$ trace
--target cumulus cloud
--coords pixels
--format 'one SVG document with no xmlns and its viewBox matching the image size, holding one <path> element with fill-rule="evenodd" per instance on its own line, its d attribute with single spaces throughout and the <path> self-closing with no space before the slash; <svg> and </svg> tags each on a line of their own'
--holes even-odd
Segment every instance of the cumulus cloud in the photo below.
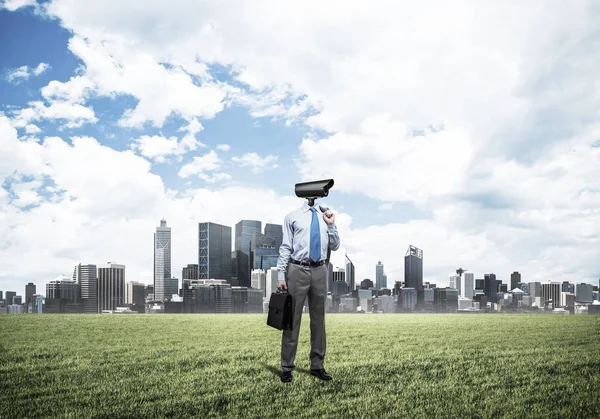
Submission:
<svg viewBox="0 0 600 419">
<path fill-rule="evenodd" d="M 226 152 L 230 150 L 230 145 L 226 144 L 218 144 L 216 147 L 218 150 Z"/>
<path fill-rule="evenodd" d="M 267 167 L 276 168 L 278 165 L 273 163 L 277 160 L 277 156 L 270 155 L 264 156 L 260 156 L 258 153 L 252 152 L 251 153 L 247 153 L 241 156 L 234 156 L 231 160 L 235 163 L 242 167 L 250 167 L 253 173 L 258 173 L 266 169 Z"/>
<path fill-rule="evenodd" d="M 169 156 L 174 156 L 178 162 L 182 160 L 184 153 L 195 150 L 199 147 L 207 147 L 194 136 L 204 128 L 194 117 L 188 125 L 180 128 L 179 131 L 187 131 L 187 134 L 180 140 L 176 137 L 166 138 L 162 136 L 149 136 L 145 135 L 136 140 L 132 145 L 132 149 L 137 150 L 143 155 L 154 160 L 159 163 L 165 162 Z"/>
<path fill-rule="evenodd" d="M 40 101 L 34 101 L 29 103 L 29 107 L 13 111 L 13 120 L 14 126 L 21 128 L 27 127 L 32 121 L 51 120 L 56 120 L 64 122 L 66 128 L 76 128 L 88 123 L 95 123 L 98 121 L 92 108 L 79 104 L 66 101 L 55 101 L 47 105 Z"/>
<path fill-rule="evenodd" d="M 38 76 L 50 68 L 49 64 L 41 62 L 35 67 L 30 69 L 27 65 L 23 66 L 10 70 L 6 73 L 6 77 L 7 81 L 17 84 L 24 80 L 28 80 L 32 76 Z"/>
<path fill-rule="evenodd" d="M 402 278 L 402 262 L 397 249 L 413 244 L 425 249 L 425 278 L 443 285 L 448 271 L 461 264 L 477 275 L 490 270 L 506 277 L 518 268 L 526 279 L 597 279 L 598 217 L 598 135 L 596 110 L 600 104 L 597 70 L 600 54 L 594 43 L 600 16 L 591 1 L 574 2 L 567 7 L 540 0 L 525 3 L 471 1 L 402 3 L 385 1 L 371 5 L 304 2 L 300 8 L 274 1 L 200 4 L 192 1 L 180 1 L 177 8 L 165 9 L 161 2 L 83 2 L 67 0 L 47 4 L 48 13 L 74 34 L 68 47 L 83 63 L 81 71 L 68 82 L 48 85 L 43 98 L 83 106 L 90 94 L 107 97 L 130 94 L 138 102 L 119 119 L 122 127 L 162 126 L 169 117 L 209 119 L 231 105 L 247 106 L 251 115 L 303 123 L 313 129 L 298 146 L 297 169 L 302 177 L 334 176 L 337 191 L 371 199 L 383 207 L 407 201 L 430 218 L 370 227 L 368 218 L 353 228 L 350 204 L 339 215 L 340 231 L 360 277 L 372 276 L 378 259 L 384 261 L 390 282 Z M 115 229 L 144 234 L 147 224 L 194 198 L 197 213 L 226 196 L 258 197 L 238 190 L 190 192 L 180 201 L 156 185 L 154 198 L 140 197 L 146 208 L 158 208 L 152 220 L 128 211 L 128 222 L 114 211 Z M 72 147 L 55 139 L 39 144 L 15 142 L 13 154 L 17 162 L 0 162 L 0 174 L 27 167 L 50 176 L 57 168 L 46 156 L 47 149 L 77 154 L 94 145 L 92 140 L 80 140 Z M 229 178 L 221 170 L 225 164 L 213 150 L 182 166 L 179 177 L 198 177 L 210 183 Z M 232 162 L 259 170 L 265 159 L 258 153 L 236 157 Z M 232 200 L 211 208 L 238 207 L 231 223 L 260 214 L 247 214 L 246 205 Z M 148 182 L 150 163 L 131 152 L 124 157 L 139 163 L 136 174 Z M 12 124 L 25 128 L 37 110 L 27 108 Z M 213 64 L 227 70 L 229 83 L 219 82 L 210 74 Z M 42 203 L 35 214 L 47 221 L 49 208 Z M 175 149 L 176 143 L 165 138 L 160 143 L 168 153 Z M 187 212 L 171 212 L 184 219 L 195 218 Z M 83 255 L 74 248 L 57 254 Z M 127 223 L 136 224 L 138 230 L 128 230 Z M 63 209 L 75 205 L 61 200 Z M 32 153 L 24 158 L 16 151 Z M 107 151 L 106 158 L 118 158 Z"/>
</svg>

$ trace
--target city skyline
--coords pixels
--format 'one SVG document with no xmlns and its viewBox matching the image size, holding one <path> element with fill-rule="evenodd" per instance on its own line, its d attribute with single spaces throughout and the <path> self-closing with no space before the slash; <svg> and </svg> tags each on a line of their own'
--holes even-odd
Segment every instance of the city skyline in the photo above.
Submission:
<svg viewBox="0 0 600 419">
<path fill-rule="evenodd" d="M 467 266 L 473 273 L 493 272 L 504 280 L 516 269 L 528 280 L 595 282 L 600 275 L 597 253 L 600 245 L 600 164 L 595 111 L 600 94 L 594 87 L 599 53 L 594 43 L 597 22 L 591 2 L 571 6 L 530 2 L 517 8 L 499 2 L 440 3 L 442 19 L 431 18 L 429 10 L 416 3 L 389 4 L 386 10 L 345 8 L 342 20 L 337 9 L 325 4 L 318 13 L 299 16 L 286 7 L 270 9 L 273 25 L 260 23 L 265 14 L 244 3 L 232 12 L 227 4 L 190 4 L 186 11 L 140 7 L 135 0 L 114 7 L 109 3 L 88 4 L 26 1 L 0 2 L 0 25 L 7 40 L 0 55 L 0 134 L 3 155 L 0 194 L 0 236 L 4 238 L 0 259 L 0 288 L 20 289 L 29 282 L 42 283 L 62 273 L 69 276 L 74 265 L 119 260 L 126 265 L 131 278 L 149 284 L 153 279 L 150 226 L 165 217 L 174 231 L 172 264 L 174 273 L 197 260 L 197 223 L 207 221 L 233 227 L 242 219 L 282 225 L 286 214 L 303 204 L 294 194 L 294 183 L 322 178 L 336 179 L 328 197 L 317 201 L 334 210 L 342 244 L 355 263 L 357 280 L 374 276 L 373 267 L 380 259 L 385 265 L 389 285 L 403 277 L 402 251 L 411 243 L 428 252 L 422 280 L 441 283 L 456 266 Z M 542 26 L 520 24 L 528 19 L 545 22 Z M 337 37 L 321 36 L 333 30 Z"/>
</svg>

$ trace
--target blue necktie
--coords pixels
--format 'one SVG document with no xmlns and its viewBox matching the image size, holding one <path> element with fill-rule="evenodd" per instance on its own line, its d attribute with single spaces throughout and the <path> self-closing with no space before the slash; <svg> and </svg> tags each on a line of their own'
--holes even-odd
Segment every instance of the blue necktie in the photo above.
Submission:
<svg viewBox="0 0 600 419">
<path fill-rule="evenodd" d="M 319 260 L 321 256 L 321 241 L 319 223 L 318 216 L 315 208 L 311 207 L 310 209 L 312 212 L 311 230 L 310 237 L 310 259 L 315 262 Z"/>
</svg>

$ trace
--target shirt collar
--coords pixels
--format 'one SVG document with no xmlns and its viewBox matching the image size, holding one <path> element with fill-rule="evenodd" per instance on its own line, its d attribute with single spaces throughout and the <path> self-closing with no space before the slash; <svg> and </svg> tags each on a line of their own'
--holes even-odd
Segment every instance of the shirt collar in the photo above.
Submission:
<svg viewBox="0 0 600 419">
<path fill-rule="evenodd" d="M 311 207 L 309 206 L 307 202 L 304 202 L 302 209 L 303 213 L 305 213 L 309 211 Z M 320 212 L 319 206 L 315 203 L 316 204 L 312 206 L 316 209 L 317 212 Z"/>
</svg>

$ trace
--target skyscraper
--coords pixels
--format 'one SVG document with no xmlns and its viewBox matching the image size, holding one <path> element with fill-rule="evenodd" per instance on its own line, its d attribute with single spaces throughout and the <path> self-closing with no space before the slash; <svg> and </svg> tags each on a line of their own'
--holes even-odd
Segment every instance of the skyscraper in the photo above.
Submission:
<svg viewBox="0 0 600 419">
<path fill-rule="evenodd" d="M 463 297 L 472 299 L 474 295 L 474 274 L 472 273 L 468 273 L 464 272 L 462 276 L 461 281 L 461 292 L 462 292 L 461 296 Z"/>
<path fill-rule="evenodd" d="M 118 307 L 124 305 L 125 291 L 125 266 L 115 263 L 109 262 L 105 265 L 100 265 L 97 267 L 98 281 L 98 312 L 100 313 L 104 310 L 114 310 Z"/>
<path fill-rule="evenodd" d="M 255 232 L 261 233 L 262 221 L 250 220 L 242 220 L 235 225 L 235 248 L 236 252 L 240 252 L 246 257 L 240 257 L 239 253 L 236 254 L 236 267 L 238 282 L 240 286 L 250 287 L 250 274 L 251 268 L 250 264 L 251 260 L 251 244 L 252 238 Z"/>
<path fill-rule="evenodd" d="M 88 264 L 84 265 L 80 263 L 74 267 L 73 279 L 79 284 L 80 295 L 81 313 L 94 314 L 98 313 L 98 290 L 97 269 L 96 265 Z"/>
<path fill-rule="evenodd" d="M 5 302 L 6 306 L 14 304 L 13 303 L 13 299 L 16 295 L 16 292 L 12 291 L 6 291 L 5 296 Z"/>
<path fill-rule="evenodd" d="M 264 229 L 264 234 L 269 237 L 275 240 L 274 246 L 275 246 L 277 254 L 279 253 L 279 249 L 282 243 L 283 236 L 282 225 L 277 224 L 273 224 L 267 223 Z"/>
<path fill-rule="evenodd" d="M 414 246 L 410 245 L 405 256 L 405 288 L 414 288 L 418 291 L 423 289 L 423 251 Z"/>
<path fill-rule="evenodd" d="M 354 291 L 355 287 L 355 268 L 353 263 L 347 255 L 345 255 L 346 267 L 346 281 L 348 284 L 349 289 L 351 292 Z"/>
<path fill-rule="evenodd" d="M 135 305 L 142 308 L 145 304 L 145 284 L 141 282 L 131 281 L 126 282 L 125 303 Z"/>
<path fill-rule="evenodd" d="M 231 251 L 232 231 L 230 227 L 210 222 L 199 223 L 199 279 L 222 279 L 231 282 L 232 274 L 231 258 L 232 254 Z"/>
<path fill-rule="evenodd" d="M 276 246 L 276 240 L 266 235 L 256 231 L 252 235 L 250 246 L 250 265 L 251 269 L 261 269 L 266 271 L 272 267 L 276 266 L 276 260 L 278 256 L 278 249 Z"/>
<path fill-rule="evenodd" d="M 511 289 L 511 291 L 518 287 L 518 284 L 523 281 L 521 281 L 521 274 L 517 271 L 516 271 L 511 274 L 510 291 Z"/>
<path fill-rule="evenodd" d="M 384 270 L 384 266 L 381 261 L 378 261 L 377 265 L 376 266 L 376 289 L 380 289 L 384 288 L 383 281 Z"/>
<path fill-rule="evenodd" d="M 154 296 L 155 300 L 162 301 L 167 297 L 165 279 L 169 279 L 172 278 L 171 269 L 171 228 L 167 226 L 166 220 L 162 219 L 159 227 L 157 227 L 154 236 Z"/>
<path fill-rule="evenodd" d="M 458 290 L 459 296 L 461 293 L 461 289 L 460 276 L 455 274 L 451 274 L 449 278 L 449 288 Z"/>
<path fill-rule="evenodd" d="M 77 283 L 64 276 L 62 276 L 54 280 L 48 282 L 46 286 L 46 299 L 61 299 L 66 300 L 70 303 L 79 303 L 79 292 Z"/>
<path fill-rule="evenodd" d="M 198 264 L 188 264 L 187 267 L 182 268 L 182 281 L 187 280 L 192 280 L 199 279 L 198 276 Z"/>
<path fill-rule="evenodd" d="M 552 307 L 555 308 L 560 307 L 560 290 L 561 284 L 557 282 L 547 282 L 541 284 L 541 295 L 543 303 L 550 301 L 552 302 Z"/>
<path fill-rule="evenodd" d="M 495 273 L 491 273 L 489 274 L 484 274 L 484 293 L 490 303 L 496 303 L 498 285 Z"/>
<path fill-rule="evenodd" d="M 26 285 L 25 290 L 25 304 L 27 305 L 34 300 L 32 298 L 36 291 L 36 286 L 35 284 L 30 282 Z"/>
</svg>

